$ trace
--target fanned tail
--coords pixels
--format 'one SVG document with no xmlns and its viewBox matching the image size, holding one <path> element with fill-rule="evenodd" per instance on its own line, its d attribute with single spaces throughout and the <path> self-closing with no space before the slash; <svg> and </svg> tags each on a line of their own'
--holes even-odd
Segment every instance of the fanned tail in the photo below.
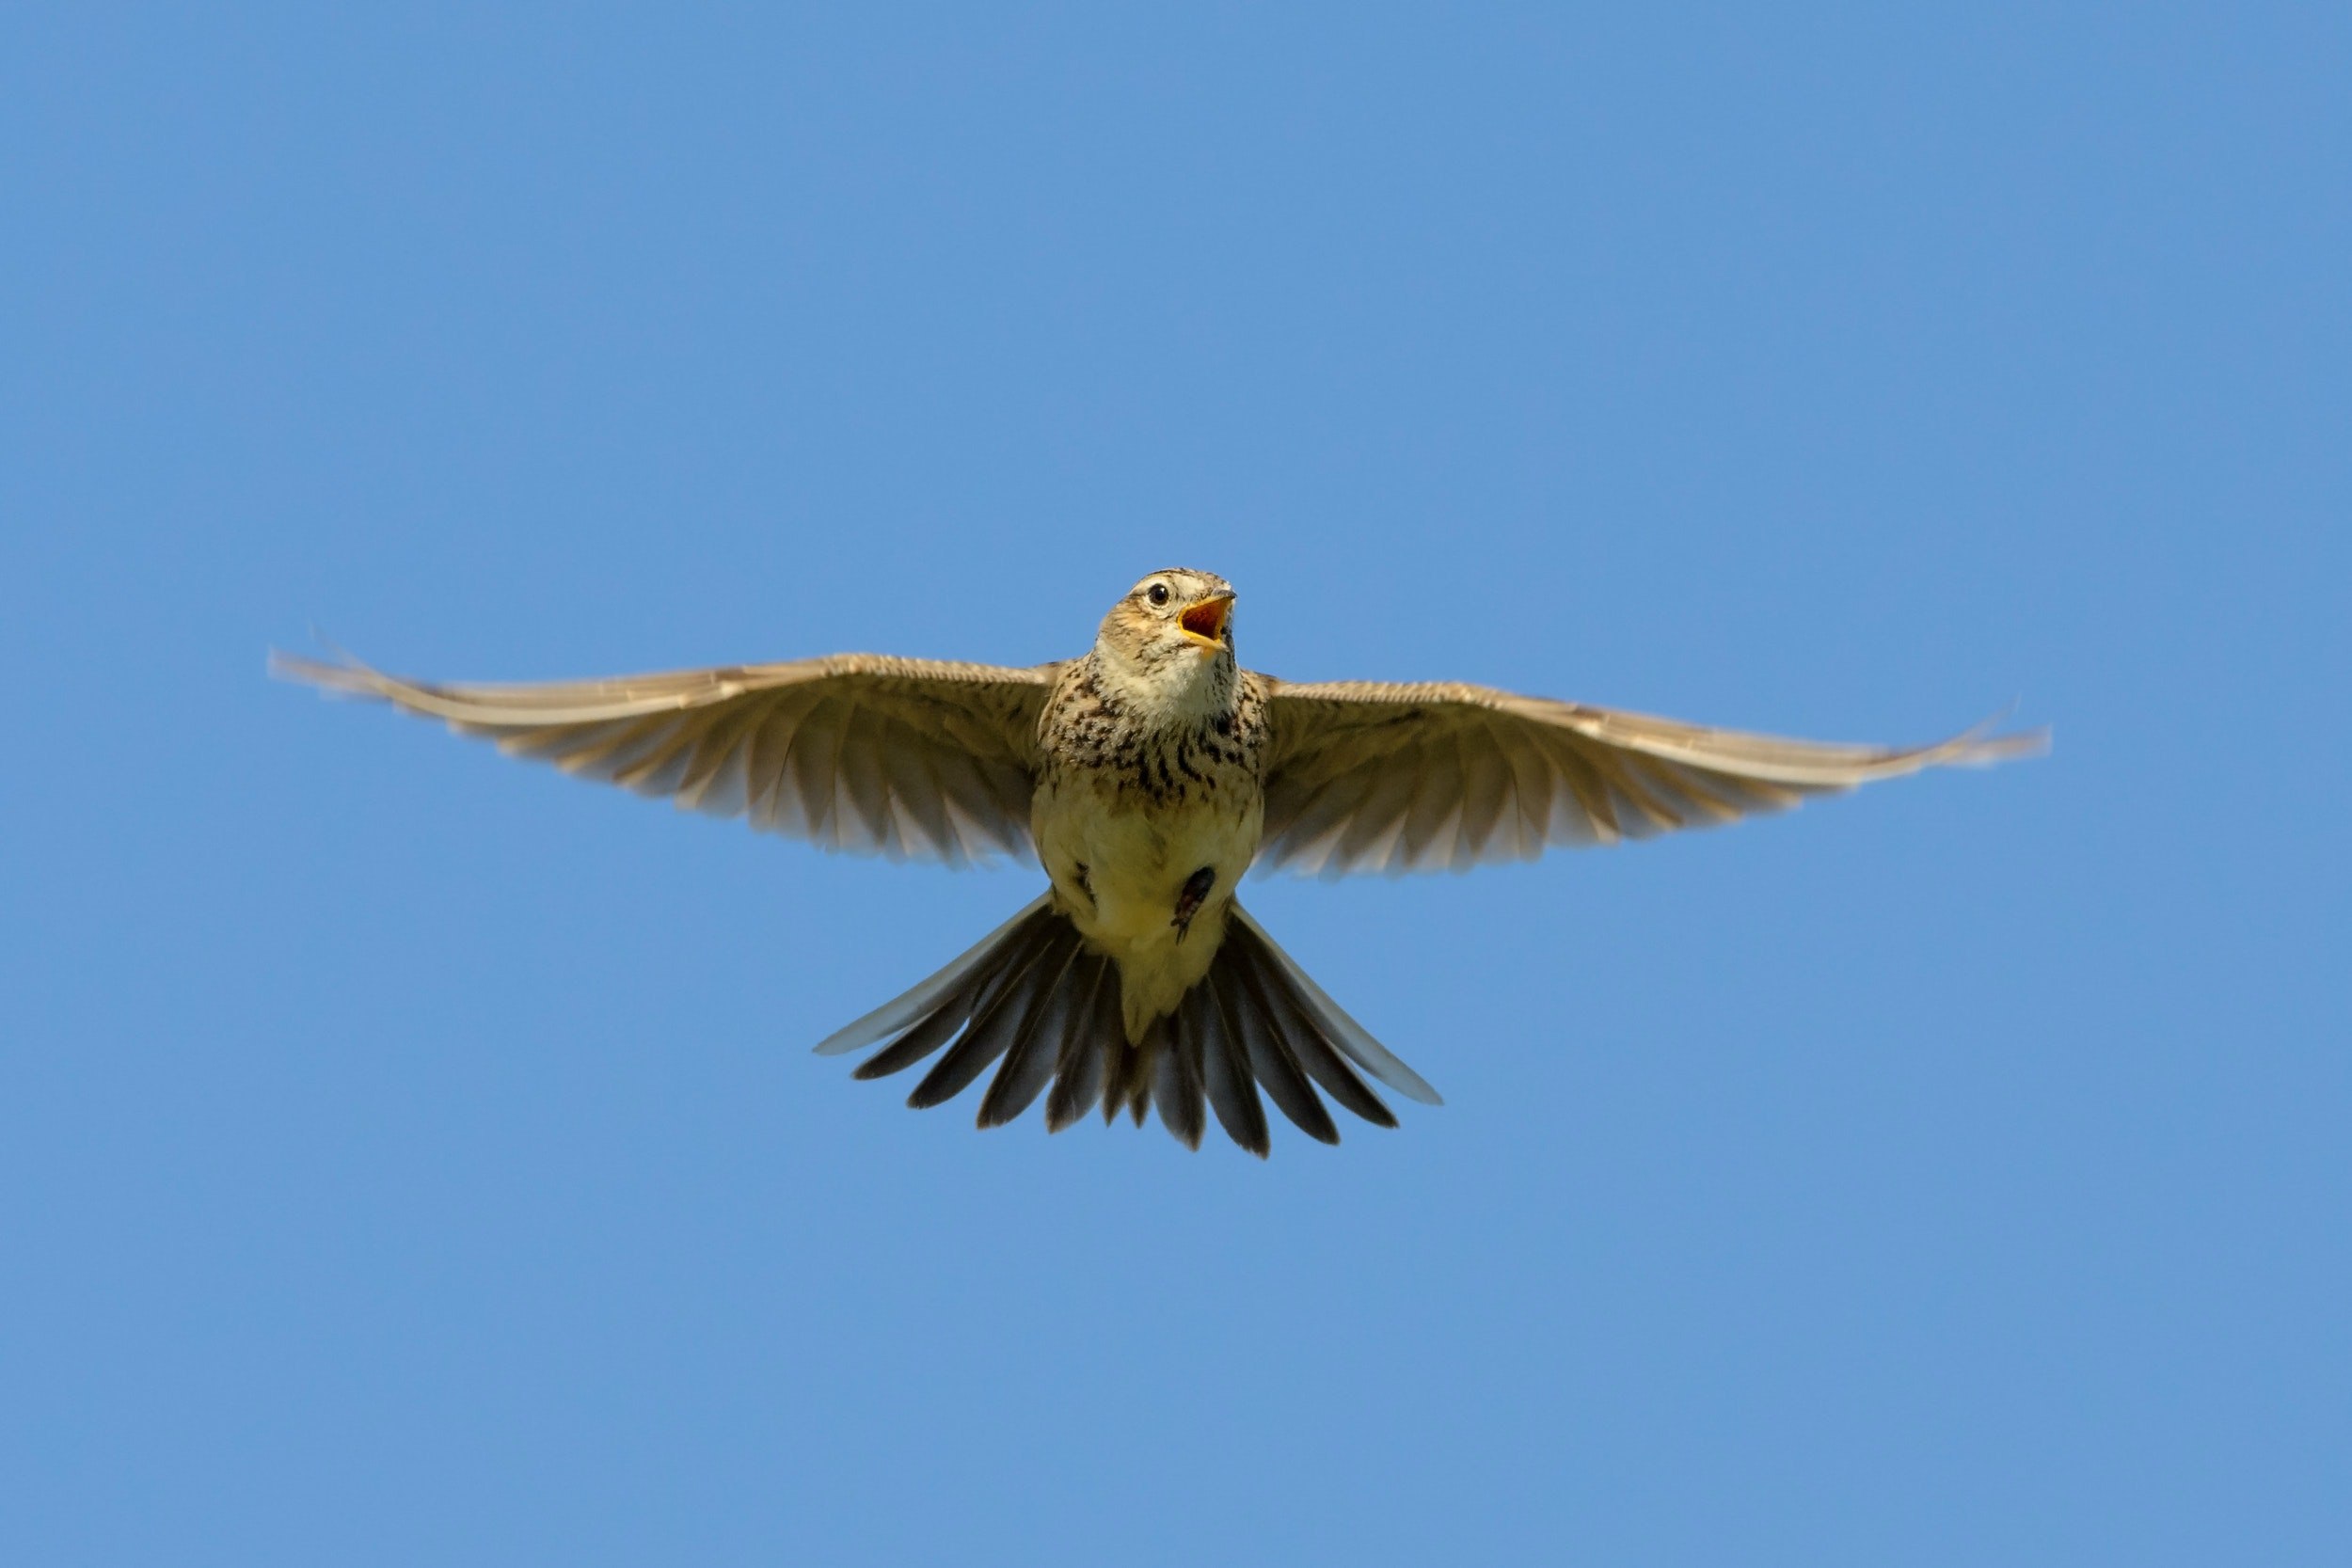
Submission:
<svg viewBox="0 0 2352 1568">
<path fill-rule="evenodd" d="M 1139 1125 L 1152 1106 L 1177 1139 L 1197 1149 L 1212 1114 L 1236 1144 L 1263 1157 L 1270 1151 L 1269 1126 L 1260 1090 L 1299 1130 L 1327 1144 L 1340 1139 L 1323 1095 L 1375 1126 L 1394 1127 L 1396 1118 L 1364 1081 L 1363 1073 L 1424 1104 L 1441 1103 L 1436 1092 L 1327 996 L 1237 904 L 1232 907 L 1221 946 L 1205 977 L 1136 1041 L 1124 1035 L 1118 965 L 1089 949 L 1073 925 L 1053 907 L 1048 892 L 934 975 L 819 1043 L 823 1053 L 882 1046 L 855 1070 L 861 1080 L 902 1071 L 945 1050 L 907 1099 L 921 1109 L 951 1099 L 994 1066 L 977 1117 L 982 1128 L 1010 1123 L 1044 1094 L 1048 1131 L 1058 1132 L 1099 1105 L 1107 1122 L 1125 1110 Z"/>
</svg>

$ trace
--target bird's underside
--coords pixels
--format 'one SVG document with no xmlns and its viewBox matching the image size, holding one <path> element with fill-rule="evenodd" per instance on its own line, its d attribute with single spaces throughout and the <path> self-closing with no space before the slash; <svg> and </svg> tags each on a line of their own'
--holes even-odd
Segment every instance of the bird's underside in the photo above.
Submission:
<svg viewBox="0 0 2352 1568">
<path fill-rule="evenodd" d="M 1009 922 L 934 976 L 820 1044 L 825 1053 L 880 1046 L 856 1075 L 874 1078 L 939 1055 L 909 1101 L 940 1103 L 995 1068 L 978 1111 L 983 1127 L 1011 1120 L 1042 1095 L 1055 1131 L 1095 1108 L 1141 1119 L 1150 1105 L 1183 1141 L 1198 1146 L 1208 1108 L 1238 1144 L 1264 1154 L 1269 1135 L 1259 1090 L 1310 1136 L 1338 1139 L 1319 1093 L 1378 1126 L 1395 1122 L 1363 1077 L 1435 1104 L 1435 1091 L 1327 998 L 1232 899 L 1244 869 L 1323 875 L 1454 869 L 1725 820 L 1932 766 L 1984 764 L 2040 748 L 2044 736 L 1967 735 L 1912 750 L 1790 740 L 1454 684 L 1288 684 L 1232 664 L 1229 588 L 1205 574 L 1169 572 L 1146 579 L 1107 616 L 1094 649 L 1080 659 L 1023 669 L 866 656 L 544 685 L 441 685 L 401 679 L 355 664 L 277 657 L 277 672 L 339 692 L 379 698 L 526 757 L 831 847 L 965 863 L 1006 854 L 1041 857 L 1053 885 Z"/>
</svg>

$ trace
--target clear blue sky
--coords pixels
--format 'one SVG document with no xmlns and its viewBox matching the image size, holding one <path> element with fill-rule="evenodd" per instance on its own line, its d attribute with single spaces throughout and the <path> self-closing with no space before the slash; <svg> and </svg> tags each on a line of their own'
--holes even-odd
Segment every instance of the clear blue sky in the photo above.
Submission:
<svg viewBox="0 0 2352 1568">
<path fill-rule="evenodd" d="M 0 636 L 10 752 L 0 803 L 0 1558 L 13 1563 L 878 1562 L 2340 1563 L 2352 1559 L 2352 1008 L 2347 1007 L 2347 578 L 2352 576 L 2352 15 L 2340 6 L 1958 7 L 911 9 L 11 7 L 0 33 Z M 973 1131 L 971 1100 L 920 1116 L 805 1047 L 943 960 L 1031 895 L 1038 875 L 843 860 L 506 762 L 422 724 L 266 682 L 262 652 L 323 633 L 398 671 L 519 679 L 867 649 L 1025 663 L 1072 654 L 1137 575 L 1178 562 L 1231 577 L 1245 659 L 1292 678 L 1446 676 L 1808 736 L 1917 740 L 2015 701 L 2058 737 L 2043 762 L 1910 781 L 1733 830 L 1447 879 L 1256 885 L 1248 902 L 1319 979 L 1449 1097 L 1327 1150 L 1281 1129 L 1270 1163 L 1125 1129 Z"/>
</svg>

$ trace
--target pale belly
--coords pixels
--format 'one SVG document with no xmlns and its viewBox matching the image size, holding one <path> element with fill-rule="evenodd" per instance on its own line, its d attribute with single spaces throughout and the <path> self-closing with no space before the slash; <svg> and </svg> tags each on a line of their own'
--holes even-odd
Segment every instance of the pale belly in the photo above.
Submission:
<svg viewBox="0 0 2352 1568">
<path fill-rule="evenodd" d="M 1205 973 L 1222 940 L 1228 911 L 1238 881 L 1255 857 L 1263 824 L 1263 801 L 1254 790 L 1219 791 L 1206 799 L 1158 806 L 1081 781 L 1041 788 L 1032 807 L 1032 832 L 1061 907 L 1091 946 L 1117 960 L 1120 967 L 1128 1036 L 1136 1040 L 1152 1020 L 1168 1011 Z M 1179 918 L 1188 887 L 1204 868 L 1212 875 L 1188 920 Z"/>
</svg>

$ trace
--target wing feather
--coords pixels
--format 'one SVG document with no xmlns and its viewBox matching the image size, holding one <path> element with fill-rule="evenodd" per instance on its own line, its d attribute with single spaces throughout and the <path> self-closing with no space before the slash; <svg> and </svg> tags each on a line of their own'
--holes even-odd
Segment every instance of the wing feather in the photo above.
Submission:
<svg viewBox="0 0 2352 1568">
<path fill-rule="evenodd" d="M 329 663 L 274 655 L 273 672 L 337 693 L 382 700 L 411 713 L 441 719 L 459 734 L 491 739 L 506 753 L 650 794 L 674 796 L 678 804 L 836 848 L 964 862 L 1029 850 L 1028 816 L 1040 712 L 1061 665 L 1024 669 L 845 654 L 813 660 L 534 685 L 436 684 L 393 677 L 355 662 Z"/>
<path fill-rule="evenodd" d="M 1941 766 L 1981 766 L 2045 750 L 2046 731 L 1994 736 L 1985 724 L 1932 745 L 1906 748 L 1796 740 L 1454 684 L 1288 683 L 1254 675 L 1263 686 L 1270 731 L 1260 867 L 1334 877 L 1356 872 L 1452 868 L 1535 856 L 1547 846 L 1602 844 L 1787 808 L 1807 797 Z"/>
<path fill-rule="evenodd" d="M 930 758 L 902 722 L 894 721 L 895 735 L 882 754 L 901 834 L 912 855 L 960 865 L 967 859 L 949 817 L 945 789 Z"/>
<path fill-rule="evenodd" d="M 1537 750 L 1492 721 L 1491 716 L 1480 716 L 1486 736 L 1509 769 L 1514 783 L 1513 802 L 1514 837 L 1510 858 L 1521 860 L 1536 859 L 1553 837 L 1551 824 L 1556 815 L 1575 823 L 1584 835 L 1580 840 L 1564 828 L 1560 842 L 1591 843 L 1596 837 L 1589 822 L 1579 814 L 1557 810 L 1556 798 L 1565 786 Z"/>
<path fill-rule="evenodd" d="M 1404 863 L 1399 869 L 1423 870 L 1452 864 L 1454 839 L 1458 832 L 1470 785 L 1463 754 L 1470 737 L 1467 734 L 1454 744 L 1424 747 L 1398 845 Z"/>
<path fill-rule="evenodd" d="M 1394 855 L 1419 776 L 1418 768 L 1381 768 L 1373 774 L 1373 784 L 1364 802 L 1341 833 L 1331 865 L 1326 867 L 1326 875 L 1343 875 L 1352 870 L 1384 867 Z"/>
<path fill-rule="evenodd" d="M 824 848 L 844 848 L 836 819 L 840 807 L 837 773 L 839 763 L 839 729 L 844 716 L 840 702 L 830 692 L 803 720 L 796 731 L 787 763 L 789 784 L 797 796 L 810 841 Z"/>
<path fill-rule="evenodd" d="M 746 816 L 754 829 L 805 837 L 805 822 L 796 794 L 787 787 L 787 761 L 794 735 L 815 701 L 805 692 L 780 693 L 748 738 L 745 748 Z"/>
<path fill-rule="evenodd" d="M 675 796 L 680 806 L 723 816 L 743 815 L 748 799 L 741 768 L 750 751 L 753 735 L 767 719 L 773 699 L 742 702 L 717 710 L 700 734 Z"/>
<path fill-rule="evenodd" d="M 1513 775 L 1484 721 L 1467 728 L 1462 748 L 1463 796 L 1456 835 L 1446 863 L 1449 870 L 1463 871 L 1490 854 L 1496 859 L 1514 858 L 1508 847 L 1490 850 L 1512 808 Z"/>
<path fill-rule="evenodd" d="M 1351 819 L 1378 783 L 1376 770 L 1363 769 L 1324 784 L 1311 793 L 1292 822 L 1292 840 L 1295 846 L 1295 869 L 1309 875 L 1322 873 Z"/>
<path fill-rule="evenodd" d="M 891 808 L 889 785 L 882 772 L 881 753 L 885 743 L 879 732 L 881 721 L 873 710 L 853 701 L 845 701 L 835 780 L 836 799 L 848 802 L 848 819 L 855 823 L 859 838 L 845 847 L 877 851 L 895 859 L 904 857 Z"/>
</svg>

